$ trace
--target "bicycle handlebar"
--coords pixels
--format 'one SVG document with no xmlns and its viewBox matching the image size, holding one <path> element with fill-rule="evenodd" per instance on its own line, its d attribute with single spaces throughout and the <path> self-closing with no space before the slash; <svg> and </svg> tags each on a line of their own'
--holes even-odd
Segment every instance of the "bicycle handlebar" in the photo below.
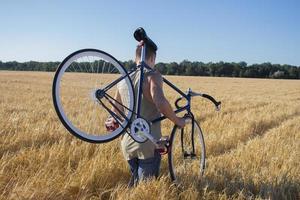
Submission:
<svg viewBox="0 0 300 200">
<path fill-rule="evenodd" d="M 179 109 L 181 108 L 178 104 L 180 100 L 181 102 L 182 98 L 183 97 L 180 97 L 176 99 L 175 104 L 176 108 Z"/>
<path fill-rule="evenodd" d="M 213 102 L 215 106 L 217 111 L 221 110 L 220 109 L 221 103 L 221 101 L 217 101 L 211 96 L 206 94 L 202 94 L 202 97 L 206 98 Z"/>
<path fill-rule="evenodd" d="M 221 101 L 217 101 L 211 96 L 207 94 L 195 93 L 190 93 L 191 96 L 200 96 L 209 100 L 213 103 L 214 103 L 215 106 L 217 111 L 219 111 L 221 108 Z M 182 108 L 178 105 L 179 101 L 181 101 L 183 97 L 179 97 L 175 102 L 175 105 L 177 109 Z"/>
</svg>

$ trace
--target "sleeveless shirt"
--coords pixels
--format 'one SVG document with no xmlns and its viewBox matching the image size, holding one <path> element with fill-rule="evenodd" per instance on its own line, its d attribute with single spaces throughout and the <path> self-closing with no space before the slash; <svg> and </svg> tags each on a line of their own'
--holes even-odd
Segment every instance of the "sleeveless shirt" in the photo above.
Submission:
<svg viewBox="0 0 300 200">
<path fill-rule="evenodd" d="M 121 148 L 124 156 L 127 161 L 134 158 L 145 159 L 149 158 L 154 157 L 155 146 L 149 139 L 144 143 L 139 143 L 134 141 L 128 133 L 124 133 L 121 140 Z M 160 112 L 159 112 L 154 103 L 148 100 L 142 95 L 140 107 L 141 117 L 150 122 L 155 119 L 161 116 Z M 122 102 L 125 106 L 129 105 L 128 98 L 128 89 L 122 80 L 117 86 L 121 97 Z M 132 81 L 136 100 L 137 105 L 137 95 L 139 84 L 140 74 L 140 70 L 135 71 L 130 77 Z M 156 139 L 161 138 L 161 124 L 162 123 L 158 122 L 151 125 L 150 128 L 151 132 L 149 133 Z M 145 72 L 144 76 L 143 87 L 147 78 L 152 72 Z M 135 113 L 132 119 L 133 121 L 136 117 Z M 136 110 L 136 108 L 133 109 Z"/>
</svg>

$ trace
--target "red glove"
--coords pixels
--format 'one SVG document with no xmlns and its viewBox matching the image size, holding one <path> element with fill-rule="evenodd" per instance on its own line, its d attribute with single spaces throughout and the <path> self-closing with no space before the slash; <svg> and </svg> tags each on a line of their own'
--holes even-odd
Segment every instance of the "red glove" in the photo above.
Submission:
<svg viewBox="0 0 300 200">
<path fill-rule="evenodd" d="M 112 132 L 118 128 L 119 127 L 119 123 L 112 117 L 111 116 L 106 120 L 105 125 L 107 131 Z"/>
</svg>

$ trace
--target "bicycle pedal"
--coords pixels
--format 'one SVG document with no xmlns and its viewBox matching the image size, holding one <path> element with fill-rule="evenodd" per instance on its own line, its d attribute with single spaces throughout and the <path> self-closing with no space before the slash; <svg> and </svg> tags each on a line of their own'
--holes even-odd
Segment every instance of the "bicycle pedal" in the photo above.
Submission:
<svg viewBox="0 0 300 200">
<path fill-rule="evenodd" d="M 191 153 L 191 155 L 190 153 L 191 159 L 196 159 L 196 154 L 195 153 Z"/>
<path fill-rule="evenodd" d="M 169 137 L 167 136 L 162 136 L 157 142 L 158 145 L 163 146 L 168 146 L 169 144 Z"/>
<path fill-rule="evenodd" d="M 186 158 L 190 157 L 190 153 L 189 153 L 185 151 L 184 151 L 183 155 L 185 160 Z"/>
<path fill-rule="evenodd" d="M 193 159 L 196 159 L 196 154 L 191 152 L 189 153 L 185 151 L 183 155 L 185 160 L 187 158 Z"/>
</svg>

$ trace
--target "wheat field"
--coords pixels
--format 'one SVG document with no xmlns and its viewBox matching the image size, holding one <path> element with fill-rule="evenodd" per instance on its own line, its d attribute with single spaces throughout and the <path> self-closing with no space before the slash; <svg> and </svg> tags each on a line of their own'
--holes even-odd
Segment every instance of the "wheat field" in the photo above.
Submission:
<svg viewBox="0 0 300 200">
<path fill-rule="evenodd" d="M 207 165 L 204 176 L 200 182 L 193 182 L 183 187 L 178 187 L 170 181 L 166 160 L 164 157 L 159 179 L 140 183 L 136 188 L 128 188 L 127 183 L 130 177 L 129 170 L 120 150 L 120 139 L 104 144 L 93 144 L 82 141 L 69 134 L 60 122 L 54 110 L 51 93 L 52 82 L 54 73 L 36 72 L 18 72 L 0 71 L 0 78 L 0 195 L 0 199 L 154 199 L 285 199 L 300 199 L 300 82 L 296 80 L 275 80 L 201 77 L 183 77 L 171 76 L 166 78 L 184 90 L 190 87 L 195 91 L 209 94 L 222 101 L 222 108 L 220 112 L 216 112 L 210 102 L 200 98 L 193 100 L 192 109 L 203 130 L 207 153 Z M 163 135 L 169 135 L 172 125 L 170 121 L 165 121 L 162 125 Z M 166 95 L 171 102 L 178 96 L 165 87 Z"/>
</svg>

